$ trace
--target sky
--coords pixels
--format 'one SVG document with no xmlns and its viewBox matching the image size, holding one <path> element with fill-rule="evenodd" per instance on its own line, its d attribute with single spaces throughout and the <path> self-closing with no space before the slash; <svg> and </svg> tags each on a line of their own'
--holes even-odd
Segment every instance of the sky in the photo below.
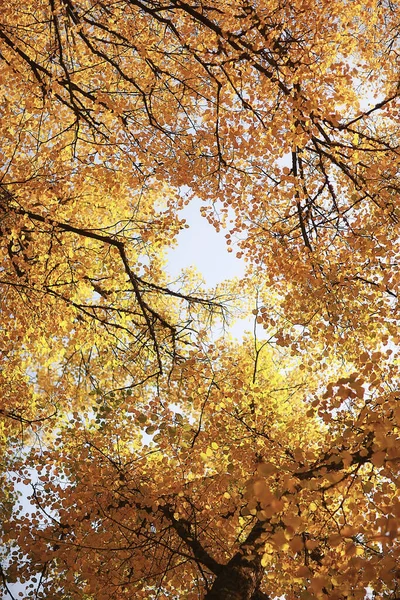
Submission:
<svg viewBox="0 0 400 600">
<path fill-rule="evenodd" d="M 225 235 L 227 230 L 216 231 L 214 227 L 199 213 L 202 203 L 198 200 L 193 200 L 181 212 L 180 217 L 184 219 L 189 227 L 181 231 L 178 237 L 178 245 L 173 249 L 169 250 L 167 269 L 172 278 L 178 278 L 182 269 L 195 266 L 202 277 L 207 287 L 211 288 L 221 283 L 225 280 L 243 276 L 245 272 L 245 261 L 237 258 L 235 252 L 228 252 Z M 229 324 L 228 332 L 231 336 L 240 340 L 245 332 L 253 330 L 253 319 L 237 319 Z"/>
<path fill-rule="evenodd" d="M 181 231 L 178 238 L 178 246 L 174 249 L 169 251 L 168 271 L 173 276 L 178 276 L 182 268 L 186 268 L 194 265 L 202 275 L 207 285 L 211 287 L 227 279 L 243 275 L 245 268 L 244 260 L 237 259 L 234 252 L 228 254 L 225 237 L 226 231 L 222 230 L 218 233 L 206 219 L 200 215 L 201 202 L 194 200 L 181 212 L 181 217 L 185 219 L 190 228 Z"/>
</svg>

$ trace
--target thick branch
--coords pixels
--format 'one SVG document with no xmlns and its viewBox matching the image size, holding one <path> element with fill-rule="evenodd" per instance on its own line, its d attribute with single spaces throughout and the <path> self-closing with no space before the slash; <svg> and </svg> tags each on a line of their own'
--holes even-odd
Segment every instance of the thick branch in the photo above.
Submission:
<svg viewBox="0 0 400 600">
<path fill-rule="evenodd" d="M 257 542 L 263 532 L 263 525 L 261 521 L 257 521 L 239 550 L 225 566 L 215 580 L 211 589 L 205 596 L 205 600 L 266 600 L 269 598 L 259 590 L 263 576 L 264 570 L 261 564 L 261 554 L 257 548 Z M 246 548 L 248 548 L 253 558 L 247 559 Z"/>
<path fill-rule="evenodd" d="M 218 577 L 225 567 L 212 558 L 197 539 L 194 538 L 190 531 L 190 523 L 183 519 L 175 519 L 173 511 L 169 505 L 159 506 L 159 509 L 162 513 L 171 523 L 176 532 L 179 536 L 192 551 L 195 559 L 202 564 Z"/>
</svg>

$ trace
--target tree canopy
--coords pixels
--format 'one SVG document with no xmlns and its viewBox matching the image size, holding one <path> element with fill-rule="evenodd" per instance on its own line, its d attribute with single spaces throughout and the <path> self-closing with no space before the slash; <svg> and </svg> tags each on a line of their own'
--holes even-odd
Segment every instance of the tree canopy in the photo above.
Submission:
<svg viewBox="0 0 400 600">
<path fill-rule="evenodd" d="M 19 597 L 100 600 L 148 599 L 265 600 L 277 597 L 306 600 L 398 599 L 400 566 L 399 343 L 399 74 L 400 6 L 391 0 L 292 0 L 170 1 L 21 0 L 3 3 L 0 19 L 0 331 L 0 431 L 2 542 L 0 582 L 5 597 L 14 597 L 16 581 L 24 588 Z M 202 215 L 226 238 L 228 250 L 247 263 L 246 277 L 210 289 L 189 269 L 174 281 L 168 273 L 167 253 L 186 224 L 181 210 L 194 200 L 202 202 Z M 237 342 L 215 332 L 237 310 L 254 319 L 253 331 Z M 31 511 L 17 498 L 20 486 L 29 489 Z"/>
</svg>

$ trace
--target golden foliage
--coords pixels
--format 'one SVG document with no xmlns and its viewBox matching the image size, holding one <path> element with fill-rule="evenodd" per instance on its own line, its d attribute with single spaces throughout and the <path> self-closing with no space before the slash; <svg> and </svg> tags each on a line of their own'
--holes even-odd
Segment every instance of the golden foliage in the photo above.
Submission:
<svg viewBox="0 0 400 600">
<path fill-rule="evenodd" d="M 1 471 L 4 556 L 0 570 L 1 586 L 12 596 L 12 582 L 24 583 L 26 597 L 103 599 L 158 598 L 265 600 L 269 597 L 342 600 L 364 598 L 368 587 L 378 599 L 399 597 L 399 430 L 398 337 L 399 143 L 398 102 L 399 6 L 391 0 L 320 1 L 243 0 L 188 3 L 184 0 L 122 0 L 111 5 L 91 0 L 19 0 L 3 3 L 0 24 L 0 309 Z M 166 253 L 186 224 L 179 211 L 194 197 L 203 201 L 202 213 L 219 231 L 225 227 L 228 250 L 247 260 L 246 278 L 208 291 L 189 273 L 171 283 L 166 268 Z M 228 299 L 251 304 L 255 295 L 254 336 L 241 344 L 215 339 L 214 324 L 226 315 Z M 31 486 L 31 513 L 15 499 L 20 484 Z"/>
</svg>

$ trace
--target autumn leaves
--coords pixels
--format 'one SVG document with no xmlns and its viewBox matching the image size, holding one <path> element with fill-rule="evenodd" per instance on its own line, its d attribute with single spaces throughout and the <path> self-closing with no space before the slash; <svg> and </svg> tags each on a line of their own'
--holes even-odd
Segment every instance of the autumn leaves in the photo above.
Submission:
<svg viewBox="0 0 400 600">
<path fill-rule="evenodd" d="M 276 595 L 305 600 L 362 600 L 368 586 L 383 600 L 397 597 L 398 543 L 398 239 L 398 12 L 392 2 L 215 2 L 211 5 L 133 0 L 116 5 L 70 0 L 22 1 L 5 4 L 0 25 L 1 149 L 0 248 L 2 447 L 5 469 L 28 481 L 30 468 L 41 474 L 32 494 L 35 510 L 30 520 L 9 510 L 12 483 L 3 498 L 5 537 L 12 557 L 1 568 L 4 587 L 20 576 L 38 598 L 162 598 L 262 600 Z M 227 245 L 249 264 L 244 282 L 224 290 L 230 296 L 246 296 L 250 314 L 257 294 L 254 335 L 239 345 L 212 339 L 212 323 L 224 313 L 223 299 L 189 275 L 172 285 L 164 269 L 165 252 L 181 228 L 182 188 L 203 201 L 203 214 L 218 228 L 232 220 Z"/>
</svg>

